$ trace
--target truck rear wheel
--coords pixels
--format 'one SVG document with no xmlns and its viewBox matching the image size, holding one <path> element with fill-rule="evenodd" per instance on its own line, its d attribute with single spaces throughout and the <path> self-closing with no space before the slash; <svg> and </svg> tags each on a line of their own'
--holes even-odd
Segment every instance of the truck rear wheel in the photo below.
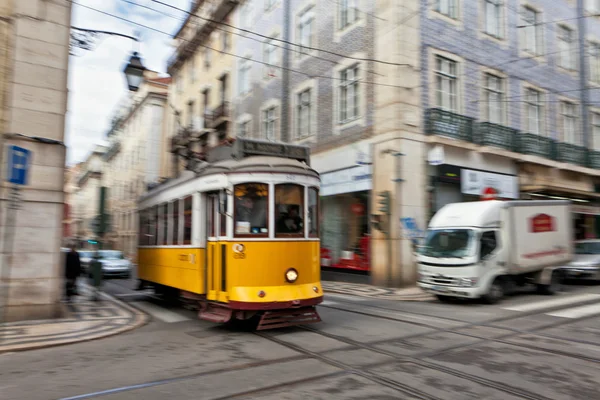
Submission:
<svg viewBox="0 0 600 400">
<path fill-rule="evenodd" d="M 494 304 L 501 300 L 504 296 L 505 292 L 505 286 L 503 280 L 500 278 L 496 278 L 490 287 L 489 292 L 482 296 L 483 301 L 488 304 Z"/>
<path fill-rule="evenodd" d="M 549 295 L 553 295 L 560 291 L 561 287 L 561 275 L 559 271 L 553 271 L 550 280 L 549 284 L 546 285 L 542 284 L 537 284 L 537 289 L 540 294 Z"/>
</svg>

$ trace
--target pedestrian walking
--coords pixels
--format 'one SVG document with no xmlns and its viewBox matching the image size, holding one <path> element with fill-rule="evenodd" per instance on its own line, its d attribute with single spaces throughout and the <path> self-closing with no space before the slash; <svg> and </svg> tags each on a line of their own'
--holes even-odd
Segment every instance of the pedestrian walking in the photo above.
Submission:
<svg viewBox="0 0 600 400">
<path fill-rule="evenodd" d="M 70 249 L 66 256 L 65 267 L 65 292 L 66 300 L 70 301 L 72 296 L 77 294 L 77 279 L 81 273 L 81 263 L 80 258 L 78 253 L 75 249 L 71 244 Z"/>
</svg>

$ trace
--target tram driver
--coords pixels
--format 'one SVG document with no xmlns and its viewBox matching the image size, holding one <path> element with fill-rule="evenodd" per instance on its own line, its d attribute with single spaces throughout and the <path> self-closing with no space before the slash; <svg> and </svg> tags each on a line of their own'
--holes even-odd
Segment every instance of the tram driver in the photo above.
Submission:
<svg viewBox="0 0 600 400">
<path fill-rule="evenodd" d="M 303 227 L 303 222 L 299 215 L 299 206 L 294 205 L 288 207 L 288 213 L 281 213 L 279 219 L 277 223 L 277 233 L 302 233 Z"/>
</svg>

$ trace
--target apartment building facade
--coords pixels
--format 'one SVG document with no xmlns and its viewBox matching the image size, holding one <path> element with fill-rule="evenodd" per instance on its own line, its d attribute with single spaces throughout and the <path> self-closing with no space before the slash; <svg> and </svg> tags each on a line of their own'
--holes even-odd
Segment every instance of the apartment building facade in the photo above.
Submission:
<svg viewBox="0 0 600 400">
<path fill-rule="evenodd" d="M 33 0 L 29 1 L 5 0 L 0 3 L 0 155 L 0 176 L 5 176 L 5 145 L 15 145 L 30 150 L 32 154 L 28 183 L 21 190 L 20 210 L 16 213 L 8 208 L 9 187 L 2 178 L 0 190 L 0 241 L 12 244 L 11 249 L 3 245 L 0 261 L 2 301 L 2 313 L 9 320 L 16 320 L 54 317 L 61 313 L 60 301 L 63 285 L 60 251 L 64 205 L 64 169 L 66 150 L 63 142 L 67 101 L 67 84 L 71 3 L 58 0 Z"/>
<path fill-rule="evenodd" d="M 156 72 L 145 71 L 143 80 L 138 90 L 130 93 L 118 105 L 107 135 L 110 145 L 103 157 L 103 184 L 108 190 L 107 212 L 110 216 L 110 229 L 105 239 L 111 248 L 123 251 L 126 256 L 135 259 L 137 255 L 137 236 L 138 230 L 137 199 L 148 190 L 148 187 L 159 183 L 168 177 L 167 168 L 169 164 L 168 141 L 166 134 L 167 95 L 171 78 L 159 76 Z"/>
<path fill-rule="evenodd" d="M 73 234 L 78 242 L 80 247 L 89 247 L 87 241 L 97 238 L 93 228 L 93 221 L 97 217 L 99 209 L 100 189 L 103 185 L 104 165 L 104 156 L 108 150 L 107 146 L 95 145 L 83 162 L 79 164 L 77 182 L 77 188 L 75 194 L 71 198 L 73 202 L 73 219 L 75 227 Z"/>
<path fill-rule="evenodd" d="M 239 3 L 239 0 L 197 0 L 192 3 L 191 12 L 174 37 L 174 53 L 168 61 L 167 69 L 172 78 L 172 82 L 169 92 L 169 102 L 170 108 L 167 119 L 169 137 L 190 134 L 198 141 L 194 150 L 196 154 L 201 153 L 204 146 L 213 146 L 231 136 L 231 116 L 232 78 L 234 61 L 233 52 L 237 38 L 230 29 L 232 12 Z M 177 175 L 183 170 L 183 160 L 174 154 L 169 165 L 173 175 Z"/>
</svg>

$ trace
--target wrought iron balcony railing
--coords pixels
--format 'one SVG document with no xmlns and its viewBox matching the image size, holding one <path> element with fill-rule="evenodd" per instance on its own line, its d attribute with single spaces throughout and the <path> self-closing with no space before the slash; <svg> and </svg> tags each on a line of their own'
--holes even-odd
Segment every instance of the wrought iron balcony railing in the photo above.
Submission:
<svg viewBox="0 0 600 400">
<path fill-rule="evenodd" d="M 556 142 L 556 160 L 559 161 L 583 166 L 587 166 L 589 164 L 588 159 L 588 151 L 585 147 L 563 142 Z"/>
<path fill-rule="evenodd" d="M 487 122 L 482 122 L 475 125 L 475 141 L 479 144 L 486 146 L 491 146 L 511 151 L 516 151 L 516 141 L 519 131 L 505 126 Z"/>
<path fill-rule="evenodd" d="M 588 153 L 588 167 L 596 169 L 600 169 L 600 151 L 593 150 L 589 150 Z"/>
<path fill-rule="evenodd" d="M 535 155 L 550 159 L 555 159 L 555 143 L 553 139 L 534 134 L 526 133 L 519 133 L 517 136 L 516 147 L 517 151 L 523 154 L 531 155 Z"/>
<path fill-rule="evenodd" d="M 436 108 L 427 109 L 425 117 L 426 119 L 426 134 L 431 135 L 435 135 L 449 137 L 455 139 L 473 142 L 473 118 Z"/>
</svg>

